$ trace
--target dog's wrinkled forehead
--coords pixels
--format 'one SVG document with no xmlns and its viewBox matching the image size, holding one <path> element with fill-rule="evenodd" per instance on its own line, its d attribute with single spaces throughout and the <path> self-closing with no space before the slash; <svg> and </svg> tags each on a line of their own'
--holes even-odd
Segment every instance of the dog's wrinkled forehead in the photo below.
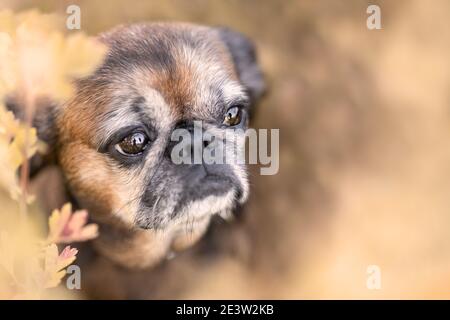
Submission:
<svg viewBox="0 0 450 320">
<path fill-rule="evenodd" d="M 230 104 L 246 99 L 245 91 L 239 81 L 232 58 L 216 31 L 212 28 L 180 24 L 152 24 L 123 27 L 101 36 L 101 40 L 109 46 L 110 50 L 103 65 L 90 80 L 98 88 L 97 93 L 108 97 L 102 97 L 103 107 L 97 114 L 103 118 L 96 123 L 103 123 L 102 127 L 108 130 L 131 124 L 146 117 L 155 125 L 163 128 L 179 120 L 187 118 L 192 119 L 207 120 L 220 117 Z"/>
</svg>

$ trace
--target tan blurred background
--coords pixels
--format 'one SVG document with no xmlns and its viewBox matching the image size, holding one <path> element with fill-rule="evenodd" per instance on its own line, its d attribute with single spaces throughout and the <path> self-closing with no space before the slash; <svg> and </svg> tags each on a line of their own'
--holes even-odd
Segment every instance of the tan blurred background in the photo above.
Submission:
<svg viewBox="0 0 450 320">
<path fill-rule="evenodd" d="M 450 298 L 450 42 L 449 1 L 337 1 L 256 1 L 162 1 L 115 0 L 111 1 L 0 1 L 0 6 L 19 10 L 36 7 L 46 12 L 64 12 L 69 3 L 81 6 L 82 30 L 94 35 L 118 24 L 141 21 L 170 20 L 229 26 L 246 34 L 255 41 L 269 89 L 256 111 L 253 126 L 261 128 L 280 128 L 280 172 L 274 176 L 260 176 L 258 168 L 252 168 L 252 195 L 243 215 L 232 224 L 217 223 L 211 230 L 207 238 L 194 248 L 152 270 L 130 274 L 98 259 L 88 268 L 83 268 L 84 293 L 86 298 L 407 298 Z M 366 9 L 369 4 L 378 4 L 381 8 L 382 31 L 366 29 Z M 378 265 L 381 270 L 381 290 L 369 290 L 366 285 L 368 265 Z"/>
</svg>

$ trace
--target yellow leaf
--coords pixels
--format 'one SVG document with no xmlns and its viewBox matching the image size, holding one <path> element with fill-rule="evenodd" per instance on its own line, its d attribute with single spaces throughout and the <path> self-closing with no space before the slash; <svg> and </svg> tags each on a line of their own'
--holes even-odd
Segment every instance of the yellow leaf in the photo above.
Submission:
<svg viewBox="0 0 450 320">
<path fill-rule="evenodd" d="M 61 254 L 58 254 L 58 247 L 54 244 L 50 244 L 45 248 L 44 261 L 45 284 L 44 285 L 45 288 L 49 288 L 57 286 L 66 273 L 65 268 L 75 261 L 78 250 L 70 247 L 70 246 L 65 247 Z"/>
<path fill-rule="evenodd" d="M 49 233 L 47 241 L 48 243 L 52 242 L 57 243 L 67 243 L 85 241 L 90 240 L 98 236 L 98 226 L 95 224 L 90 224 L 86 225 L 88 218 L 88 213 L 84 210 L 80 210 L 72 213 L 71 205 L 69 204 L 64 205 L 60 212 L 58 209 L 53 211 L 49 219 Z"/>
<path fill-rule="evenodd" d="M 81 33 L 77 33 L 67 37 L 66 44 L 64 50 L 64 58 L 65 56 L 64 67 L 69 77 L 82 77 L 87 75 L 94 71 L 95 69 L 101 62 L 105 53 L 106 48 L 100 43 L 87 37 Z M 73 54 L 73 52 L 77 52 L 77 54 Z"/>
<path fill-rule="evenodd" d="M 30 158 L 36 153 L 37 149 L 37 132 L 35 128 L 28 128 L 25 126 L 21 126 L 18 130 L 12 142 L 9 147 L 9 155 L 10 163 L 15 171 L 22 163 Z"/>
<path fill-rule="evenodd" d="M 106 51 L 106 47 L 96 40 L 81 33 L 67 35 L 64 21 L 61 16 L 43 14 L 34 10 L 15 15 L 10 11 L 0 11 L 0 75 L 0 97 L 16 89 L 28 92 L 32 91 L 34 96 L 42 95 L 57 100 L 68 99 L 73 92 L 72 82 L 75 78 L 87 76 L 100 64 Z"/>
<path fill-rule="evenodd" d="M 5 110 L 4 106 L 0 105 L 0 136 L 3 136 L 7 140 L 11 139 L 17 132 L 20 126 L 19 122 L 16 120 L 13 113 Z"/>
<path fill-rule="evenodd" d="M 72 211 L 70 202 L 62 207 L 61 211 L 57 209 L 53 210 L 53 211 L 49 219 L 49 230 L 48 241 L 58 243 L 58 239 L 62 233 L 66 224 L 67 224 L 70 218 L 71 212 Z"/>
</svg>

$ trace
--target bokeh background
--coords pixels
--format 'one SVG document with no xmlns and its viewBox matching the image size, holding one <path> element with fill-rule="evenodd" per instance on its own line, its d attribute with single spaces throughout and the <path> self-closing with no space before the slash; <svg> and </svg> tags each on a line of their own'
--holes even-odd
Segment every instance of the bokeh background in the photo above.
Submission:
<svg viewBox="0 0 450 320">
<path fill-rule="evenodd" d="M 389 1 L 294 1 L 229 0 L 153 1 L 126 0 L 46 1 L 0 0 L 0 7 L 21 10 L 32 8 L 64 14 L 68 4 L 78 4 L 81 8 L 82 30 L 93 35 L 120 24 L 142 21 L 187 21 L 211 25 L 226 25 L 246 34 L 255 42 L 268 85 L 268 92 L 255 110 L 252 125 L 258 128 L 280 128 L 280 172 L 273 176 L 260 176 L 258 167 L 252 167 L 251 197 L 241 216 L 232 223 L 215 222 L 203 241 L 191 249 L 151 270 L 129 273 L 98 257 L 82 268 L 84 298 L 280 298 L 296 299 L 311 298 L 450 298 L 450 21 L 450 2 L 445 0 Z M 370 3 L 381 6 L 382 30 L 368 30 L 366 8 Z M 369 290 L 366 285 L 369 265 L 378 265 L 381 271 L 381 290 Z"/>
</svg>

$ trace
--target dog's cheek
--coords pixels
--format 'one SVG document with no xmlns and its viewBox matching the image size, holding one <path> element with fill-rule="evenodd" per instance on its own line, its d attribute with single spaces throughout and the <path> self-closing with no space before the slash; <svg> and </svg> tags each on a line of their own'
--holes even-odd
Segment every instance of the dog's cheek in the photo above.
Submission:
<svg viewBox="0 0 450 320">
<path fill-rule="evenodd" d="M 108 219 L 108 217 L 117 216 L 124 222 L 128 224 L 132 224 L 134 220 L 135 210 L 131 210 L 126 201 L 132 198 L 129 194 L 125 194 L 125 190 L 121 190 L 123 185 L 120 172 L 116 172 L 111 164 L 108 160 L 105 155 L 99 153 L 80 143 L 70 143 L 62 148 L 60 152 L 59 160 L 70 189 L 79 203 L 82 207 L 89 210 L 98 219 Z M 128 190 L 133 189 L 128 187 Z"/>
</svg>

